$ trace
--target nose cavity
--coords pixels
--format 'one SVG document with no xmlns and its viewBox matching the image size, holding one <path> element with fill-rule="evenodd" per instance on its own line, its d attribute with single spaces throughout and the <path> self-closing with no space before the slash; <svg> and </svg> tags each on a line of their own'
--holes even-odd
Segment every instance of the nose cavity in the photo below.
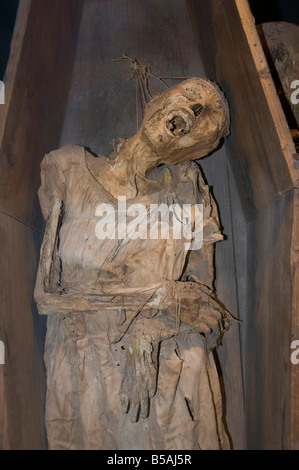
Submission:
<svg viewBox="0 0 299 470">
<path fill-rule="evenodd" d="M 200 114 L 203 108 L 203 106 L 199 103 L 192 105 L 191 108 L 194 113 L 196 117 Z"/>
</svg>

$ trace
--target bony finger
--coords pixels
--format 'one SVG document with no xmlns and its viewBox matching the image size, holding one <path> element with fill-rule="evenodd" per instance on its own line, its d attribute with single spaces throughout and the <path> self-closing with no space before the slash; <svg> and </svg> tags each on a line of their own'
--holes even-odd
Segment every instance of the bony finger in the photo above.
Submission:
<svg viewBox="0 0 299 470">
<path fill-rule="evenodd" d="M 221 326 L 223 321 L 223 317 L 222 314 L 215 314 L 215 312 L 214 311 L 210 312 L 212 311 L 205 313 L 199 317 L 201 318 L 199 319 L 204 319 L 204 320 L 206 323 L 211 324 L 212 327 L 216 328 Z"/>
<path fill-rule="evenodd" d="M 225 315 L 222 317 L 221 326 L 222 330 L 225 331 L 223 330 L 228 330 L 230 326 L 230 322 L 229 318 Z"/>
<path fill-rule="evenodd" d="M 214 329 L 219 328 L 219 321 L 210 316 L 206 316 L 206 317 L 201 318 L 202 322 L 206 324 L 209 328 Z"/>
<path fill-rule="evenodd" d="M 148 392 L 147 388 L 144 388 L 140 396 L 140 418 L 143 419 L 147 418 L 149 413 L 149 399 Z"/>
<path fill-rule="evenodd" d="M 130 400 L 129 399 L 128 395 L 124 394 L 126 393 L 121 393 L 120 397 L 122 412 L 125 414 L 127 414 L 129 407 Z"/>
<path fill-rule="evenodd" d="M 148 384 L 149 398 L 153 398 L 155 396 L 157 387 L 157 371 L 154 366 L 152 366 L 149 372 L 148 380 Z"/>
<path fill-rule="evenodd" d="M 218 320 L 222 320 L 221 319 L 223 315 L 221 310 L 220 307 L 218 311 L 218 309 L 212 309 L 208 310 L 210 311 L 210 316 L 211 316 L 216 319 Z"/>
<path fill-rule="evenodd" d="M 220 308 L 219 306 L 219 310 L 217 306 L 217 309 L 211 308 L 211 306 L 202 306 L 199 310 L 199 314 L 206 315 L 210 317 L 212 317 L 218 320 L 220 320 L 222 317 L 222 311 L 221 313 Z"/>
<path fill-rule="evenodd" d="M 124 377 L 122 381 L 119 393 L 120 395 L 120 399 L 122 410 L 125 413 L 127 413 L 129 406 L 129 385 L 125 377 Z"/>
<path fill-rule="evenodd" d="M 134 423 L 138 421 L 140 407 L 140 403 L 138 394 L 136 390 L 133 390 L 131 397 L 130 404 L 129 412 L 130 420 L 133 424 Z"/>
<path fill-rule="evenodd" d="M 209 326 L 208 326 L 203 322 L 199 322 L 198 326 L 198 330 L 202 333 L 210 333 L 211 329 Z"/>
</svg>

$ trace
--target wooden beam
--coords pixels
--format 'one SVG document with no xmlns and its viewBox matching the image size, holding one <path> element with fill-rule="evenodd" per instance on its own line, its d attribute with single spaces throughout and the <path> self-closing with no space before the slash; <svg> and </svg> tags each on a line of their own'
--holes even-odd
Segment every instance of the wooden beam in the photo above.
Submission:
<svg viewBox="0 0 299 470">
<path fill-rule="evenodd" d="M 189 0 L 188 2 L 202 57 L 207 73 L 222 86 L 230 102 L 232 121 L 231 135 L 227 143 L 230 161 L 236 179 L 239 183 L 239 193 L 247 220 L 249 220 L 279 197 L 298 185 L 299 179 L 299 163 L 294 159 L 295 149 L 279 99 L 264 55 L 247 0 L 214 0 L 208 2 Z"/>
<path fill-rule="evenodd" d="M 80 24 L 82 0 L 62 0 L 54 2 L 50 0 L 21 2 L 10 56 L 7 69 L 6 80 L 8 95 L 6 104 L 0 107 L 3 119 L 2 138 L 0 142 L 0 209 L 5 212 L 27 223 L 42 226 L 41 217 L 34 219 L 33 213 L 36 208 L 36 194 L 40 183 L 39 164 L 45 153 L 57 147 L 59 144 L 70 83 L 78 29 Z"/>
<path fill-rule="evenodd" d="M 294 196 L 293 218 L 292 239 L 291 264 L 292 286 L 292 322 L 291 341 L 295 340 L 299 340 L 299 191 L 296 189 Z M 291 388 L 290 431 L 290 448 L 293 450 L 299 450 L 299 396 L 298 392 L 299 388 L 299 364 L 291 364 Z"/>
</svg>

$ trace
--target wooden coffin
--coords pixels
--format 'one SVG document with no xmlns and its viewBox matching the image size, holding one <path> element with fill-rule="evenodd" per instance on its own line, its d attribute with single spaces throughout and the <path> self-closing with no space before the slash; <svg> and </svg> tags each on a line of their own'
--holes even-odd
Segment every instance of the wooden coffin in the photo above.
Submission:
<svg viewBox="0 0 299 470">
<path fill-rule="evenodd" d="M 5 82 L 6 102 L 1 107 L 0 135 L 1 145 L 0 166 L 1 290 L 0 339 L 5 345 L 5 364 L 0 365 L 0 449 L 47 449 L 44 424 L 45 376 L 42 359 L 46 319 L 38 315 L 32 297 L 39 253 L 44 227 L 37 199 L 37 192 L 40 182 L 40 163 L 44 154 L 67 143 L 83 145 L 98 153 L 108 154 L 112 148 L 111 141 L 115 138 L 132 136 L 136 130 L 135 84 L 130 78 L 131 73 L 127 62 L 113 62 L 124 53 L 151 67 L 152 72 L 162 77 L 205 76 L 218 82 L 228 97 L 232 118 L 231 134 L 225 146 L 200 162 L 219 207 L 225 240 L 216 246 L 216 287 L 218 295 L 236 318 L 217 352 L 217 357 L 225 401 L 225 420 L 233 449 L 299 449 L 299 366 L 291 362 L 291 342 L 299 338 L 298 265 L 299 227 L 298 158 L 262 48 L 247 0 L 143 0 L 20 0 Z M 153 91 L 163 91 L 154 80 Z"/>
</svg>

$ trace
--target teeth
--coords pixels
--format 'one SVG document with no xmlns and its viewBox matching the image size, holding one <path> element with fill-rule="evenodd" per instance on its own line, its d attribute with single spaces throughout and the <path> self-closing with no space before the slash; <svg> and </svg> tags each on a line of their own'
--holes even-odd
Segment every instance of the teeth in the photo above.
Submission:
<svg viewBox="0 0 299 470">
<path fill-rule="evenodd" d="M 174 116 L 173 118 L 168 121 L 167 122 L 167 127 L 175 136 L 181 135 L 186 133 L 187 125 L 185 120 L 180 116 Z"/>
<path fill-rule="evenodd" d="M 167 121 L 166 122 L 166 128 L 170 131 L 173 136 L 180 137 L 184 135 L 189 133 L 192 127 L 192 120 L 190 116 L 189 117 L 189 113 L 184 110 L 174 110 L 168 117 Z"/>
</svg>

